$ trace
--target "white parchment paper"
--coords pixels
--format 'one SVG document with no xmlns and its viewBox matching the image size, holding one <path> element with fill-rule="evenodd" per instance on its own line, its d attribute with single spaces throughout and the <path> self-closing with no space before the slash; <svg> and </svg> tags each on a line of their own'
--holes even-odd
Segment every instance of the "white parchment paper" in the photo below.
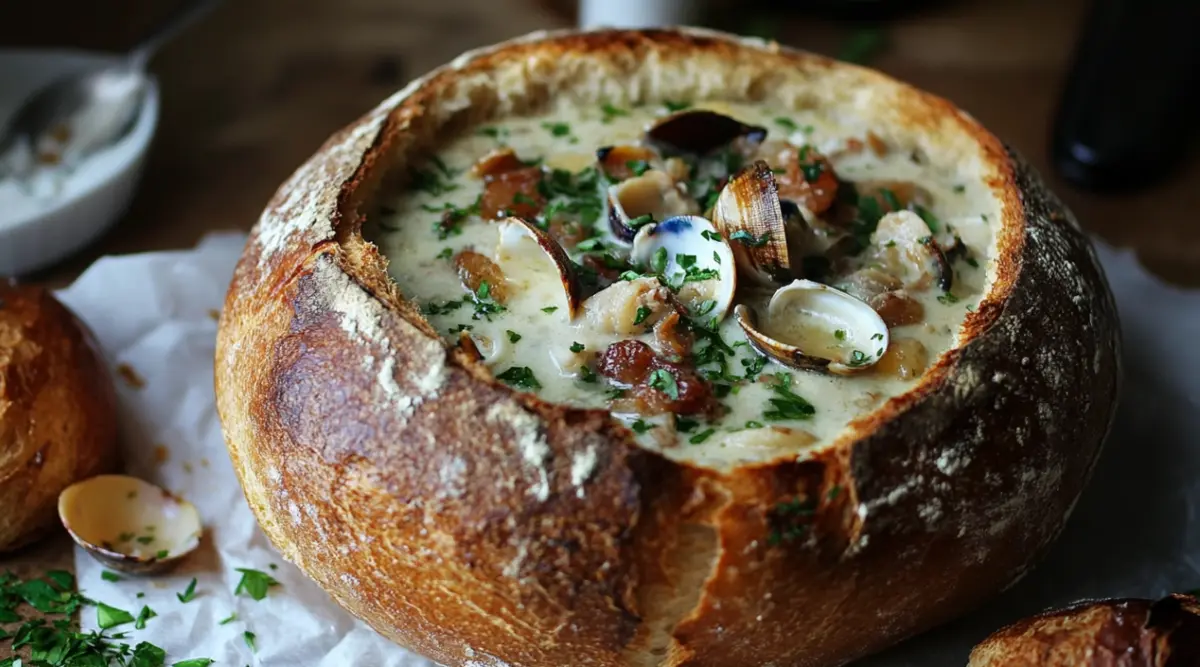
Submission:
<svg viewBox="0 0 1200 667">
<path fill-rule="evenodd" d="M 216 316 L 245 237 L 239 233 L 209 236 L 194 250 L 101 259 L 59 296 L 93 328 L 112 365 L 128 364 L 146 383 L 140 388 L 118 381 L 122 413 L 122 444 L 128 471 L 165 486 L 196 503 L 208 528 L 199 551 L 179 570 L 166 576 L 108 582 L 101 579 L 102 567 L 78 549 L 75 557 L 80 588 L 94 598 L 136 614 L 144 603 L 158 613 L 142 631 L 131 630 L 131 639 L 150 641 L 168 649 L 169 660 L 207 656 L 224 665 L 428 667 L 433 664 L 390 644 L 342 611 L 297 569 L 282 561 L 258 529 L 227 458 L 214 405 L 212 373 Z M 871 667 L 948 667 L 964 665 L 971 647 L 992 631 L 1017 618 L 1083 598 L 1118 596 L 1155 596 L 1200 585 L 1200 357 L 1200 293 L 1172 289 L 1144 273 L 1131 254 L 1100 247 L 1101 257 L 1118 301 L 1124 329 L 1126 381 L 1117 423 L 1092 483 L 1048 559 L 1020 583 L 978 611 L 862 663 Z M 264 570 L 282 583 L 261 602 L 232 594 L 240 576 L 235 567 Z M 196 598 L 185 604 L 176 598 L 194 576 L 198 581 Z M 246 631 L 255 633 L 257 652 L 252 652 L 243 639 Z M 95 630 L 94 614 L 84 612 L 84 627 Z M 165 462 L 154 454 L 159 445 L 168 451 Z M 232 612 L 238 620 L 220 626 Z"/>
</svg>

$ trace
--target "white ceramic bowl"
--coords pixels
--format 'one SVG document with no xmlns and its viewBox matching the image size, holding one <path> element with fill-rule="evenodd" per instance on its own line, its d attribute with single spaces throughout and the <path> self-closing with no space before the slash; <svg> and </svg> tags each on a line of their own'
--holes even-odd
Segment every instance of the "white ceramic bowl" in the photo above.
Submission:
<svg viewBox="0 0 1200 667">
<path fill-rule="evenodd" d="M 54 196 L 37 196 L 10 179 L 0 181 L 0 275 L 18 275 L 44 267 L 80 249 L 102 233 L 126 210 L 140 178 L 144 158 L 157 125 L 159 100 L 156 82 L 151 80 L 134 127 L 121 141 L 87 158 L 70 175 L 57 178 Z M 70 51 L 46 50 L 0 50 L 0 122 L 5 122 L 31 93 L 60 76 L 103 65 L 114 60 L 113 56 Z"/>
</svg>

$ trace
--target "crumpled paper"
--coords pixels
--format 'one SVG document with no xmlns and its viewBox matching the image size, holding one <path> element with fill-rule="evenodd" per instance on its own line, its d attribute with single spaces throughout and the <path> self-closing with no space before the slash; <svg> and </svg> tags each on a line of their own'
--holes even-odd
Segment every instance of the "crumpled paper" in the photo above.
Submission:
<svg viewBox="0 0 1200 667">
<path fill-rule="evenodd" d="M 199 551 L 169 576 L 103 581 L 103 568 L 78 548 L 75 556 L 79 585 L 89 596 L 136 614 L 145 603 L 158 614 L 142 631 L 131 630 L 130 640 L 154 642 L 168 651 L 169 661 L 207 656 L 224 665 L 429 667 L 434 664 L 396 647 L 341 610 L 323 591 L 278 556 L 256 525 L 225 452 L 213 395 L 213 359 L 217 314 L 245 238 L 241 233 L 208 236 L 195 250 L 102 258 L 59 296 L 92 327 L 112 365 L 125 364 L 144 380 L 142 388 L 118 380 L 122 417 L 122 444 L 128 471 L 183 495 L 197 506 L 208 528 Z M 1118 596 L 1157 597 L 1169 592 L 1200 587 L 1200 440 L 1200 380 L 1194 373 L 1200 362 L 1200 293 L 1171 288 L 1145 273 L 1131 252 L 1098 249 L 1119 304 L 1124 332 L 1125 386 L 1116 424 L 1094 478 L 1050 556 L 1024 580 L 974 613 L 860 663 L 872 667 L 947 667 L 964 665 L 972 645 L 1010 621 L 1079 599 Z M 235 567 L 265 571 L 280 582 L 262 602 L 233 594 L 240 576 Z M 183 604 L 176 598 L 194 576 L 198 580 L 195 599 Z M 84 629 L 96 629 L 94 614 L 84 612 Z M 256 652 L 246 643 L 244 632 L 254 632 Z M 155 453 L 158 446 L 167 449 L 165 462 Z M 237 620 L 220 625 L 233 612 Z"/>
</svg>

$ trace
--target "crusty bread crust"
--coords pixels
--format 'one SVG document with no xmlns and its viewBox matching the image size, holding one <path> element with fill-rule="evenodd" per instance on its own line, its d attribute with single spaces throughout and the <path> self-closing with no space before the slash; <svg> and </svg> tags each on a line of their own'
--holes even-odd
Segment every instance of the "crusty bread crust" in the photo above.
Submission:
<svg viewBox="0 0 1200 667">
<path fill-rule="evenodd" d="M 973 650 L 968 667 L 1193 667 L 1200 664 L 1200 602 L 1191 595 L 1173 595 L 1156 601 L 1141 599 L 1116 599 L 1082 603 L 1021 620 L 993 634 Z"/>
<path fill-rule="evenodd" d="M 67 486 L 79 480 L 114 469 L 117 462 L 117 430 L 115 396 L 109 376 L 84 326 L 60 303 L 42 288 L 14 286 L 0 279 L 0 552 L 16 549 L 36 539 L 56 523 L 57 496 Z"/>
<path fill-rule="evenodd" d="M 251 506 L 271 541 L 345 607 L 393 640 L 449 665 L 561 665 L 820 666 L 844 663 L 953 617 L 1020 578 L 1057 535 L 1092 469 L 1113 413 L 1120 374 L 1115 306 L 1088 242 L 1071 216 L 1020 158 L 952 104 L 869 70 L 768 44 L 697 29 L 539 34 L 465 55 L 406 88 L 332 138 L 281 187 L 258 223 L 230 286 L 215 358 L 218 404 L 231 456 Z M 673 461 L 643 450 L 603 412 L 563 408 L 512 391 L 461 350 L 448 348 L 386 274 L 386 260 L 361 235 L 364 214 L 414 159 L 445 135 L 486 119 L 519 113 L 562 94 L 590 104 L 722 99 L 841 110 L 896 145 L 910 147 L 988 186 L 1003 207 L 988 294 L 963 326 L 960 346 L 942 356 L 915 388 L 855 422 L 845 437 L 802 458 L 719 471 Z M 805 523 L 802 539 L 774 541 L 770 537 Z M 780 511 L 799 500 L 813 505 L 812 516 Z"/>
</svg>

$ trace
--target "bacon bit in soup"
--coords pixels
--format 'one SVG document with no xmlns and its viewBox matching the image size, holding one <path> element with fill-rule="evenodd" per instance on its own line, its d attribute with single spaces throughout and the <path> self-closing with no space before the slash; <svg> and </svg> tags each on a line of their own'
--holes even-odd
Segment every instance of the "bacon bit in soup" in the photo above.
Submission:
<svg viewBox="0 0 1200 667">
<path fill-rule="evenodd" d="M 471 169 L 471 174 L 478 178 L 483 178 L 494 176 L 524 168 L 528 166 L 518 157 L 512 148 L 502 148 L 491 151 L 475 163 Z"/>
<path fill-rule="evenodd" d="M 836 199 L 838 184 L 838 180 L 828 159 L 811 147 L 806 146 L 799 149 L 789 145 L 778 156 L 782 171 L 776 175 L 780 199 L 790 200 L 816 214 L 821 214 L 830 208 Z"/>
<path fill-rule="evenodd" d="M 524 167 L 485 178 L 485 186 L 480 208 L 481 215 L 486 219 L 494 220 L 511 216 L 529 219 L 536 217 L 547 203 L 538 188 L 544 174 L 539 167 Z"/>
<path fill-rule="evenodd" d="M 711 386 L 690 369 L 656 356 L 648 344 L 635 340 L 624 340 L 609 346 L 596 362 L 599 373 L 631 388 L 620 400 L 620 407 L 643 415 L 670 413 L 677 414 L 713 414 L 719 406 L 712 393 Z"/>
<path fill-rule="evenodd" d="M 505 304 L 507 297 L 506 279 L 502 269 L 485 255 L 469 250 L 465 250 L 455 255 L 454 264 L 463 287 L 472 293 L 477 293 L 485 281 L 488 285 L 490 298 L 498 303 Z"/>
</svg>

